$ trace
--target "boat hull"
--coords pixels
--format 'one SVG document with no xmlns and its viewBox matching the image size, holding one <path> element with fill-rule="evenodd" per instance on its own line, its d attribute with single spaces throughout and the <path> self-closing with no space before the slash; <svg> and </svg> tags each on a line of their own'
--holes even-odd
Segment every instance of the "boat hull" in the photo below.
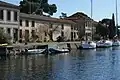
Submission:
<svg viewBox="0 0 120 80">
<path fill-rule="evenodd" d="M 69 53 L 69 50 L 67 49 L 59 49 L 49 48 L 49 50 L 50 54 L 54 54 L 65 53 Z"/>
<path fill-rule="evenodd" d="M 117 42 L 113 42 L 112 46 L 120 46 L 120 42 L 118 40 Z"/>
<path fill-rule="evenodd" d="M 110 41 L 107 41 L 103 42 L 98 42 L 97 44 L 97 48 L 105 48 L 112 47 L 112 42 Z"/>
<path fill-rule="evenodd" d="M 96 43 L 92 42 L 93 43 L 83 43 L 81 46 L 82 49 L 95 49 L 96 47 Z"/>
<path fill-rule="evenodd" d="M 31 49 L 33 50 L 28 50 L 25 52 L 21 54 L 24 55 L 29 55 L 42 54 L 47 54 L 47 51 L 49 50 L 45 49 Z"/>
<path fill-rule="evenodd" d="M 108 46 L 102 45 L 104 46 L 95 46 L 98 48 L 108 48 L 113 46 Z"/>
</svg>

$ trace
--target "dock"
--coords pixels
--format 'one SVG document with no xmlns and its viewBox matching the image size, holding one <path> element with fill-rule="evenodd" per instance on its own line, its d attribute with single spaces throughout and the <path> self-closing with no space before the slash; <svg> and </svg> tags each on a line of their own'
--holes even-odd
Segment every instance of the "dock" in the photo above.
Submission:
<svg viewBox="0 0 120 80">
<path fill-rule="evenodd" d="M 6 46 L 1 46 L 0 53 L 1 51 L 0 56 L 5 55 L 3 56 L 10 55 L 17 55 L 22 52 L 26 52 L 24 51 L 31 48 L 34 48 L 38 46 L 48 45 L 48 48 L 55 47 L 65 49 L 70 49 L 68 50 L 74 49 L 78 49 L 81 44 L 81 42 L 51 42 L 47 43 L 26 43 L 28 44 L 23 43 L 19 43 Z"/>
</svg>

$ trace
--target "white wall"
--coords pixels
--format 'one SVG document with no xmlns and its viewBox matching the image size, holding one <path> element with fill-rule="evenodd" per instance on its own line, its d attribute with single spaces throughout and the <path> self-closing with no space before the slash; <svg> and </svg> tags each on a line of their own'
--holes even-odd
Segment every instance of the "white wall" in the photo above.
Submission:
<svg viewBox="0 0 120 80">
<path fill-rule="evenodd" d="M 64 24 L 64 31 L 63 29 L 64 33 L 64 36 L 66 40 L 71 40 L 71 25 L 67 24 Z"/>
<path fill-rule="evenodd" d="M 49 23 L 51 22 L 47 21 L 33 20 L 34 21 L 35 21 L 35 27 L 31 27 L 32 23 L 32 20 L 27 20 L 29 21 L 29 27 L 26 27 L 25 24 L 25 20 L 27 19 L 23 18 L 23 20 L 21 17 L 22 21 L 22 27 L 19 28 L 23 31 L 23 37 L 25 34 L 24 35 L 25 30 L 29 30 L 29 34 L 31 37 L 31 31 L 34 30 L 35 30 L 37 34 L 39 37 L 40 41 L 44 41 L 45 37 L 47 41 L 48 40 L 50 39 L 50 38 L 48 34 L 50 31 L 50 30 L 54 30 L 54 29 L 56 30 L 52 32 L 54 33 L 52 34 L 53 36 L 52 37 L 55 42 L 57 39 L 57 37 L 61 36 L 61 33 L 63 30 L 64 34 L 64 38 L 65 36 L 66 40 L 71 40 L 71 24 L 67 24 L 63 23 L 56 23 L 58 22 L 54 23 L 56 22 Z M 45 35 L 45 31 L 48 32 L 46 37 Z M 62 24 L 63 24 L 64 28 L 62 31 Z M 52 23 L 52 28 L 50 28 L 50 26 Z"/>
<path fill-rule="evenodd" d="M 49 40 L 48 32 L 49 28 L 49 23 L 47 22 L 42 21 L 38 21 L 36 24 L 37 34 L 39 38 L 40 41 L 44 41 L 46 37 L 46 40 Z M 47 35 L 48 36 L 45 36 L 45 32 Z"/>
<path fill-rule="evenodd" d="M 57 37 L 61 36 L 61 24 L 53 24 L 52 27 L 52 29 L 56 29 L 53 33 L 53 40 L 56 41 L 57 39 Z"/>
<path fill-rule="evenodd" d="M 30 39 L 32 35 L 31 31 L 32 33 L 32 30 L 36 30 L 35 31 L 38 36 L 40 41 L 44 41 L 44 40 L 46 37 L 48 41 L 48 36 L 45 37 L 45 29 L 46 31 L 49 27 L 48 23 L 43 21 L 32 20 L 26 19 L 21 19 L 22 21 L 22 26 L 20 26 L 20 30 L 21 29 L 23 34 L 22 35 L 24 39 L 25 34 L 25 30 L 29 30 L 29 39 Z M 29 26 L 27 28 L 25 25 L 25 21 L 28 20 L 29 22 Z M 32 27 L 32 21 L 36 22 L 35 23 L 35 25 L 36 26 Z"/>
</svg>

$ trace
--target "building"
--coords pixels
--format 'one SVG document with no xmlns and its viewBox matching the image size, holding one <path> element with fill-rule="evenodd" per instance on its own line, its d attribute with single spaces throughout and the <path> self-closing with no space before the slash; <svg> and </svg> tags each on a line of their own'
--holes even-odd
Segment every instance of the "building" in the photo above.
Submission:
<svg viewBox="0 0 120 80">
<path fill-rule="evenodd" d="M 81 12 L 78 12 L 64 19 L 71 20 L 77 24 L 76 27 L 77 28 L 79 32 L 78 33 L 79 39 L 83 38 L 85 36 L 89 37 L 91 40 L 92 36 L 92 34 L 93 36 L 96 31 L 96 27 L 94 26 L 98 23 L 96 22 L 85 14 Z"/>
<path fill-rule="evenodd" d="M 19 40 L 26 41 L 47 41 L 51 40 L 56 41 L 59 36 L 63 38 L 64 38 L 65 41 L 72 41 L 79 40 L 84 37 L 87 36 L 91 38 L 94 33 L 95 33 L 96 29 L 94 26 L 95 26 L 96 22 L 85 14 L 80 12 L 78 12 L 66 18 L 62 19 L 54 18 L 46 16 L 42 16 L 33 14 L 30 14 L 20 13 L 19 7 L 13 4 L 8 3 L 0 1 L 0 28 L 2 29 L 12 37 L 12 38 L 11 42 L 15 42 Z"/>
<path fill-rule="evenodd" d="M 18 38 L 19 28 L 19 14 L 20 12 L 19 7 L 13 4 L 8 3 L 1 1 L 0 2 L 0 29 L 2 29 L 6 32 L 4 33 L 8 33 L 12 38 L 11 42 L 15 42 L 18 41 L 18 40 L 19 36 Z"/>
<path fill-rule="evenodd" d="M 68 40 L 75 40 L 79 37 L 77 37 L 78 31 L 76 30 L 74 30 L 75 24 L 75 22 L 68 20 L 66 20 L 55 18 L 45 16 L 35 15 L 30 14 L 20 13 L 20 39 L 22 39 L 22 41 L 29 41 L 33 40 L 32 38 L 36 35 L 37 38 L 38 36 L 39 41 L 43 41 L 41 42 L 48 40 L 46 41 L 51 40 L 56 41 L 59 36 L 65 37 L 63 38 L 67 41 Z"/>
</svg>

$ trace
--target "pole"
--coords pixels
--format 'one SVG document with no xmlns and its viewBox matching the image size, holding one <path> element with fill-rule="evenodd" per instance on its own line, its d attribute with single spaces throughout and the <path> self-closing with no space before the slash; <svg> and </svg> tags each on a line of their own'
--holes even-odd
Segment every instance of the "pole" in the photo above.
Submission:
<svg viewBox="0 0 120 80">
<path fill-rule="evenodd" d="M 116 36 L 117 36 L 118 24 L 118 16 L 117 5 L 117 0 L 116 1 Z"/>
<path fill-rule="evenodd" d="M 91 36 L 93 40 L 93 27 L 92 23 L 93 11 L 93 0 L 91 0 L 91 23 L 92 33 Z"/>
<path fill-rule="evenodd" d="M 93 12 L 93 0 L 91 0 L 91 18 L 92 20 Z"/>
</svg>

